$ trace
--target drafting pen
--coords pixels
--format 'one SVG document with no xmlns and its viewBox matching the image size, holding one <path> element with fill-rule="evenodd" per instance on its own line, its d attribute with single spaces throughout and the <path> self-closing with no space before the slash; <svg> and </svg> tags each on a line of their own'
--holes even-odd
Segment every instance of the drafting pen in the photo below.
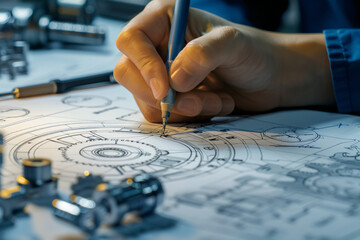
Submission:
<svg viewBox="0 0 360 240">
<path fill-rule="evenodd" d="M 64 93 L 76 87 L 92 84 L 104 82 L 112 83 L 116 81 L 113 78 L 112 72 L 106 72 L 104 73 L 98 74 L 69 79 L 65 80 L 53 80 L 48 83 L 22 87 L 16 88 L 11 92 L 5 93 L 0 93 L 0 97 L 12 95 L 14 98 L 23 98 L 42 95 L 51 94 Z"/>
<path fill-rule="evenodd" d="M 176 57 L 183 47 L 185 38 L 185 34 L 189 10 L 190 0 L 176 0 L 172 21 L 172 23 L 169 37 L 168 48 L 168 55 L 166 61 L 166 67 L 169 74 L 171 65 L 173 61 Z M 165 135 L 165 130 L 167 123 L 171 111 L 175 101 L 176 93 L 170 86 L 167 95 L 162 99 L 161 103 L 161 107 L 163 126 L 162 135 Z"/>
</svg>

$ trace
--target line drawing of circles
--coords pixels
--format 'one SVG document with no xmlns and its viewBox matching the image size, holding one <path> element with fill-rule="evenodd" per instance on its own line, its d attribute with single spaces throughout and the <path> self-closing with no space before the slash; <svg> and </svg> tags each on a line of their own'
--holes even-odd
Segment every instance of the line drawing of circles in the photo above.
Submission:
<svg viewBox="0 0 360 240">
<path fill-rule="evenodd" d="M 323 194 L 327 194 L 332 195 L 336 197 L 350 199 L 358 199 L 360 196 L 360 178 L 347 176 L 335 176 L 324 174 L 323 175 L 319 175 L 306 179 L 304 183 L 310 190 Z"/>
<path fill-rule="evenodd" d="M 129 165 L 144 164 L 156 159 L 163 154 L 161 150 L 157 149 L 155 146 L 142 142 L 123 139 L 107 139 L 103 140 L 87 141 L 77 143 L 66 148 L 62 148 L 63 155 L 67 160 L 82 164 L 90 165 L 100 165 L 109 167 L 113 167 L 125 165 Z"/>
<path fill-rule="evenodd" d="M 319 139 L 321 137 L 315 131 L 307 129 L 297 128 L 277 127 L 273 127 L 275 128 L 266 129 L 268 130 L 264 131 L 263 135 L 272 140 L 272 142 L 284 144 L 284 143 L 289 144 L 305 144 L 313 142 Z"/>
<path fill-rule="evenodd" d="M 191 133 L 177 134 L 164 138 L 157 135 L 149 134 L 147 129 L 143 134 L 140 129 L 127 128 L 120 124 L 112 123 L 107 124 L 99 122 L 97 123 L 73 123 L 44 126 L 39 126 L 34 129 L 27 129 L 28 132 L 22 132 L 12 137 L 9 143 L 10 149 L 10 158 L 17 166 L 21 166 L 21 162 L 27 158 L 51 157 L 54 161 L 54 171 L 65 174 L 76 171 L 80 173 L 80 169 L 101 174 L 106 172 L 106 176 L 120 176 L 126 174 L 135 174 L 143 172 L 153 173 L 157 176 L 173 180 L 194 176 L 213 171 L 232 161 L 235 155 L 233 145 L 224 137 L 208 134 L 204 135 Z M 244 147 L 244 143 L 235 143 Z"/>
<path fill-rule="evenodd" d="M 62 99 L 62 103 L 67 105 L 79 107 L 90 108 L 94 108 L 105 107 L 111 105 L 112 101 L 104 97 L 100 96 L 82 95 L 78 95 L 80 96 L 69 96 Z"/>
<path fill-rule="evenodd" d="M 1 108 L 0 106 L 0 120 L 3 120 L 9 118 L 14 118 L 23 117 L 29 114 L 31 112 L 28 110 L 23 108 L 13 107 L 6 107 L 2 106 Z"/>
</svg>

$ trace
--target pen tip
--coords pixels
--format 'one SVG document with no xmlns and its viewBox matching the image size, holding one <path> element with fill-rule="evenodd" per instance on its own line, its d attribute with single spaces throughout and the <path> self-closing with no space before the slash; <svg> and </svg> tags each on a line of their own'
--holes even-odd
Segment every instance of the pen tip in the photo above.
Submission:
<svg viewBox="0 0 360 240">
<path fill-rule="evenodd" d="M 163 118 L 163 124 L 161 136 L 166 136 L 165 132 L 167 123 L 167 118 Z"/>
</svg>

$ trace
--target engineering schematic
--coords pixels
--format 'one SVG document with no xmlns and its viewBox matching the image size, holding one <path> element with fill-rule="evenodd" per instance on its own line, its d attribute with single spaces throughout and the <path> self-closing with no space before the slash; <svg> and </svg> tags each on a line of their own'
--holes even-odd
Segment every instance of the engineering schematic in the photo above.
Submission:
<svg viewBox="0 0 360 240">
<path fill-rule="evenodd" d="M 359 117 L 305 110 L 290 111 L 252 116 L 215 118 L 210 123 L 196 124 L 175 124 L 168 127 L 168 137 L 161 137 L 161 124 L 152 124 L 145 121 L 129 93 L 120 86 L 110 86 L 93 90 L 79 91 L 74 93 L 23 100 L 6 101 L 0 108 L 0 126 L 6 141 L 5 150 L 7 158 L 1 171 L 4 185 L 14 185 L 14 177 L 21 172 L 21 162 L 28 158 L 50 158 L 53 162 L 53 173 L 59 177 L 60 188 L 66 189 L 85 171 L 104 176 L 106 180 L 117 181 L 127 176 L 145 172 L 160 177 L 165 187 L 165 202 L 157 212 L 173 219 L 178 223 L 173 228 L 152 233 L 152 237 L 173 236 L 194 239 L 360 239 L 360 121 Z M 139 235 L 140 239 L 152 239 L 147 235 Z"/>
</svg>

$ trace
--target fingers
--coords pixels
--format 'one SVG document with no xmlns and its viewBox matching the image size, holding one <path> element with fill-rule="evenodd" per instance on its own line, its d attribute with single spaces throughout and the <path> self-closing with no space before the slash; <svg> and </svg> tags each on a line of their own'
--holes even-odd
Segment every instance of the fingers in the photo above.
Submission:
<svg viewBox="0 0 360 240">
<path fill-rule="evenodd" d="M 169 86 L 168 75 L 163 61 L 157 50 L 158 46 L 163 46 L 166 50 L 168 36 L 170 29 L 170 23 L 167 11 L 170 7 L 164 4 L 159 4 L 158 0 L 149 4 L 144 11 L 130 21 L 120 34 L 116 43 L 118 49 L 130 59 L 140 71 L 147 85 L 150 87 L 154 97 L 159 100 L 163 98 L 168 91 Z"/>
<path fill-rule="evenodd" d="M 191 118 L 198 119 L 204 117 L 210 118 L 217 115 L 225 115 L 231 113 L 235 106 L 234 101 L 230 95 L 225 93 L 220 93 L 198 89 L 185 93 L 179 93 L 176 98 L 172 115 L 178 115 L 178 117 L 174 117 L 173 121 L 181 121 L 181 118 L 189 122 Z M 146 119 L 150 119 L 150 121 L 156 121 L 153 119 L 161 120 L 160 105 L 160 101 L 154 98 L 151 93 L 150 88 L 146 84 L 140 72 L 134 64 L 126 56 L 122 56 L 114 69 L 114 76 L 116 80 L 134 94 L 135 98 L 142 103 L 140 108 Z"/>
<path fill-rule="evenodd" d="M 227 26 L 225 27 L 219 27 L 212 30 L 204 35 L 189 42 L 183 50 L 179 54 L 172 64 L 170 71 L 170 84 L 177 92 L 186 92 L 193 89 L 206 78 L 206 76 L 219 66 L 224 66 L 233 64 L 238 58 L 236 55 L 241 51 L 237 50 L 241 37 L 238 29 Z"/>
<path fill-rule="evenodd" d="M 138 105 L 146 120 L 150 122 L 155 122 L 162 123 L 161 110 L 148 105 L 140 100 L 135 98 L 136 101 Z M 173 111 L 168 120 L 168 121 L 173 123 L 178 122 L 202 122 L 210 120 L 212 116 L 200 116 L 190 117 L 177 114 Z"/>
</svg>

